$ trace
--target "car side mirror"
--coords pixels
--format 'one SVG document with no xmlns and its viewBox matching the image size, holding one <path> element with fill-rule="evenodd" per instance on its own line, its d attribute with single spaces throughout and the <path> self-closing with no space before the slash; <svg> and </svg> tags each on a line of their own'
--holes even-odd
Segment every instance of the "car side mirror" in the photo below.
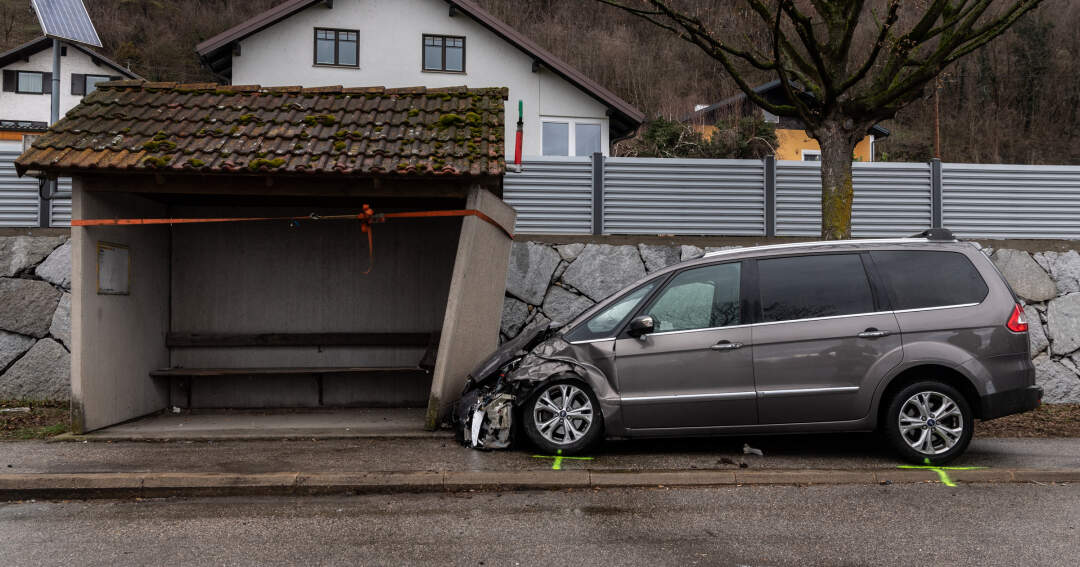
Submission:
<svg viewBox="0 0 1080 567">
<path fill-rule="evenodd" d="M 648 315 L 643 315 L 634 318 L 630 323 L 628 334 L 633 337 L 640 338 L 646 335 L 654 332 L 655 326 L 655 321 L 653 317 Z"/>
</svg>

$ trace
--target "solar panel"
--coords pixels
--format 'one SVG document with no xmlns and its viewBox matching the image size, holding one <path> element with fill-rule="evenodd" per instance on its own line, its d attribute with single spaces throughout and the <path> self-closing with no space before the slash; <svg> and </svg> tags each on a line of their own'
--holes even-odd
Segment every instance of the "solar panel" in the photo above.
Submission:
<svg viewBox="0 0 1080 567">
<path fill-rule="evenodd" d="M 103 47 L 82 0 L 30 0 L 45 36 L 56 39 L 73 42 L 96 47 Z"/>
</svg>

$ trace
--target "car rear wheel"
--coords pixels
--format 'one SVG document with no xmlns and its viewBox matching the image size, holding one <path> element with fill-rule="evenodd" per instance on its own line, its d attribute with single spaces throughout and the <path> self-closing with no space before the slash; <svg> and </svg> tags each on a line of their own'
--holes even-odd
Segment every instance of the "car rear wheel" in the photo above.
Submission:
<svg viewBox="0 0 1080 567">
<path fill-rule="evenodd" d="M 541 386 L 527 401 L 523 410 L 526 434 L 532 443 L 545 454 L 578 454 L 593 446 L 602 437 L 603 419 L 597 398 L 585 384 L 576 380 L 562 380 Z"/>
<path fill-rule="evenodd" d="M 907 386 L 892 397 L 885 418 L 884 426 L 885 432 L 893 446 L 905 459 L 919 464 L 942 465 L 954 459 L 965 451 L 972 437 L 974 424 L 973 415 L 967 402 L 961 393 L 951 386 L 937 381 L 924 381 Z"/>
</svg>

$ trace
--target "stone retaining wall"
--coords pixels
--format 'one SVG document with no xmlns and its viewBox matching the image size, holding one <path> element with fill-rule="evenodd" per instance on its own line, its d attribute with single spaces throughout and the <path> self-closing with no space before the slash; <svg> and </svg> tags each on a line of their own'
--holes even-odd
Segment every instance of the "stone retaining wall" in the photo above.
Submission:
<svg viewBox="0 0 1080 567">
<path fill-rule="evenodd" d="M 70 397 L 70 246 L 65 235 L 23 236 L 0 236 L 0 399 L 65 400 Z M 545 243 L 517 241 L 512 247 L 501 329 L 502 341 L 516 336 L 524 326 L 536 321 L 567 321 L 610 294 L 646 275 L 669 265 L 735 246 L 710 247 L 658 244 Z M 1025 303 L 1038 382 L 1046 389 L 1046 402 L 1080 402 L 1080 254 L 1074 249 L 1033 252 L 1004 247 L 1009 243 L 995 242 L 999 249 L 984 248 Z"/>
<path fill-rule="evenodd" d="M 501 340 L 511 339 L 532 322 L 556 320 L 566 322 L 615 291 L 647 274 L 678 262 L 700 257 L 708 252 L 737 247 L 731 246 L 713 248 L 683 245 L 568 243 L 555 244 L 531 242 L 515 242 L 511 254 L 501 329 Z M 1030 326 L 1030 336 L 1038 383 L 1045 388 L 1045 401 L 1053 403 L 1080 403 L 1080 255 L 1076 250 L 1036 252 L 1003 248 L 996 250 L 986 247 L 982 251 L 989 255 L 1024 302 Z"/>
<path fill-rule="evenodd" d="M 70 273 L 71 269 L 70 248 L 67 236 L 0 236 L 0 399 L 39 400 L 68 400 L 70 396 Z"/>
</svg>

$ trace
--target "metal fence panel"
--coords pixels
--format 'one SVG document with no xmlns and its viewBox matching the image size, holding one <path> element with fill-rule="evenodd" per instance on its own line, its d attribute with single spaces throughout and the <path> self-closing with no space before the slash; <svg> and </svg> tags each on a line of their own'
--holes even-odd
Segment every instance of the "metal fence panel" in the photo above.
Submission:
<svg viewBox="0 0 1080 567">
<path fill-rule="evenodd" d="M 31 177 L 18 177 L 15 172 L 14 161 L 21 152 L 12 150 L 0 150 L 0 227 L 32 227 L 38 225 L 39 202 L 38 189 L 38 179 Z"/>
<path fill-rule="evenodd" d="M 932 190 L 931 169 L 929 163 L 896 163 L 890 162 L 858 163 L 853 164 L 854 201 L 852 207 L 852 231 L 854 237 L 906 236 L 930 227 L 932 222 Z M 819 236 L 821 219 L 820 207 L 821 187 L 819 162 L 777 161 L 776 201 L 777 236 Z"/>
<path fill-rule="evenodd" d="M 71 197 L 56 198 L 51 201 L 51 226 L 56 227 L 66 227 L 70 226 L 71 216 Z M 72 180 L 69 178 L 60 178 L 58 190 L 63 194 L 70 195 L 72 190 Z"/>
<path fill-rule="evenodd" d="M 942 178 L 943 225 L 962 237 L 1018 238 L 1080 238 L 1080 166 L 1033 166 L 1011 165 L 956 164 L 942 163 Z"/>
<path fill-rule="evenodd" d="M 604 164 L 604 234 L 748 235 L 765 235 L 764 163 L 759 160 L 714 160 L 647 158 L 609 158 Z"/>
<path fill-rule="evenodd" d="M 531 158 L 524 163 L 520 174 L 508 171 L 504 179 L 503 193 L 505 201 L 517 210 L 515 232 L 526 234 L 590 234 L 592 230 L 592 160 L 588 157 Z"/>
</svg>

